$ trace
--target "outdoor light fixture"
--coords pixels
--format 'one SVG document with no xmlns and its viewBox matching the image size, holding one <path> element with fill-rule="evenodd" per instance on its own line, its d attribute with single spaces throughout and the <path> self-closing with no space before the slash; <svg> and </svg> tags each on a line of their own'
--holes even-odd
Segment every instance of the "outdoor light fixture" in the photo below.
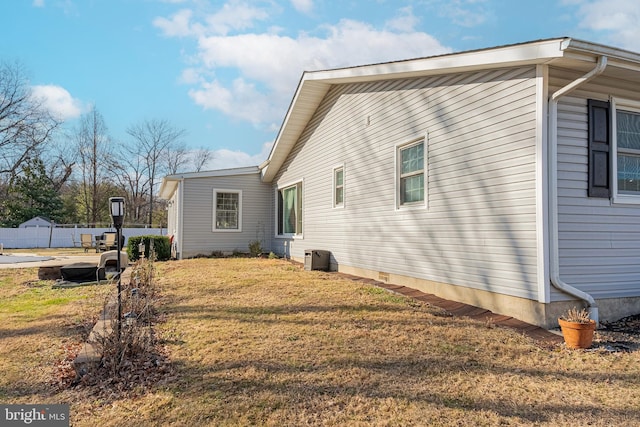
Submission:
<svg viewBox="0 0 640 427">
<path fill-rule="evenodd" d="M 141 241 L 138 246 L 139 257 L 142 258 L 146 257 L 145 256 L 145 252 L 146 248 L 144 241 Z"/>
<path fill-rule="evenodd" d="M 121 293 L 121 241 L 121 229 L 123 224 L 125 212 L 125 205 L 123 197 L 112 197 L 109 199 L 110 211 L 113 224 L 116 229 L 116 236 L 117 258 L 116 264 L 118 279 L 117 295 L 118 311 L 118 315 L 116 324 L 117 328 L 117 337 L 119 342 L 120 340 L 122 312 Z"/>
<path fill-rule="evenodd" d="M 110 212 L 114 226 L 118 230 L 121 226 L 122 228 L 125 212 L 124 210 L 125 206 L 124 197 L 111 197 L 109 200 L 110 208 Z"/>
</svg>

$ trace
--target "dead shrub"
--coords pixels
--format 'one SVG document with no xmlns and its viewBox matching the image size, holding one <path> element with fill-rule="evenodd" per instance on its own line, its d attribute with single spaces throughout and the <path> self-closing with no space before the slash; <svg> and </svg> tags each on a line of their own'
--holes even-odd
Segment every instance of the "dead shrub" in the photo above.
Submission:
<svg viewBox="0 0 640 427">
<path fill-rule="evenodd" d="M 121 306 L 122 317 L 118 324 L 118 306 L 113 297 L 105 305 L 106 317 L 112 319 L 105 333 L 96 337 L 98 350 L 102 356 L 100 364 L 85 374 L 80 380 L 78 384 L 86 386 L 94 386 L 99 388 L 98 393 L 140 392 L 158 381 L 170 371 L 170 364 L 165 351 L 159 344 L 153 327 L 157 320 L 155 305 L 158 299 L 154 281 L 155 268 L 152 257 L 138 260 L 131 268 L 130 280 L 121 282 Z"/>
</svg>

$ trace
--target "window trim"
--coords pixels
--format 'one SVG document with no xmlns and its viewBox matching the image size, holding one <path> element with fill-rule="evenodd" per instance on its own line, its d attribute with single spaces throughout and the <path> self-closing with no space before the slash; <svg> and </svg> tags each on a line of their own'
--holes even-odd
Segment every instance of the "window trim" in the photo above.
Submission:
<svg viewBox="0 0 640 427">
<path fill-rule="evenodd" d="M 304 201 L 304 179 L 285 183 L 277 186 L 275 193 L 275 220 L 274 229 L 276 238 L 289 239 L 304 239 L 304 203 L 300 207 L 297 199 L 298 193 L 303 203 Z M 285 233 L 279 234 L 280 216 L 280 209 L 279 198 L 280 192 L 293 187 L 297 187 L 300 186 L 300 187 L 296 194 L 296 213 L 300 216 L 296 220 L 296 229 L 298 224 L 300 224 L 303 232 L 297 233 Z"/>
<path fill-rule="evenodd" d="M 344 164 L 333 167 L 333 173 L 332 182 L 333 186 L 332 197 L 332 204 L 333 208 L 338 209 L 344 209 L 346 200 L 345 199 L 346 192 L 345 191 L 346 186 L 345 177 L 345 169 Z M 342 203 L 337 203 L 336 199 L 338 187 L 337 182 L 337 175 L 338 171 L 342 171 L 342 186 L 341 184 L 342 192 Z"/>
<path fill-rule="evenodd" d="M 612 97 L 610 102 L 611 108 L 611 133 L 613 141 L 612 146 L 612 153 L 610 166 L 612 170 L 611 178 L 612 188 L 612 195 L 613 203 L 620 204 L 640 204 L 640 194 L 620 194 L 618 188 L 618 152 L 617 129 L 617 111 L 619 110 L 628 111 L 640 114 L 640 102 L 619 98 Z"/>
<path fill-rule="evenodd" d="M 427 173 L 428 169 L 428 134 L 425 135 L 408 140 L 410 141 L 396 144 L 394 148 L 395 152 L 395 174 L 394 178 L 395 196 L 395 209 L 398 210 L 423 209 L 428 209 L 428 177 Z M 406 203 L 401 203 L 401 182 L 402 176 L 401 172 L 402 164 L 402 160 L 401 151 L 420 144 L 423 144 L 423 166 L 422 173 L 424 178 L 423 193 L 423 197 L 422 201 Z"/>
<path fill-rule="evenodd" d="M 227 189 L 213 188 L 213 215 L 212 232 L 242 232 L 242 190 L 232 189 Z M 217 195 L 220 193 L 231 193 L 238 194 L 238 228 L 217 228 Z"/>
</svg>

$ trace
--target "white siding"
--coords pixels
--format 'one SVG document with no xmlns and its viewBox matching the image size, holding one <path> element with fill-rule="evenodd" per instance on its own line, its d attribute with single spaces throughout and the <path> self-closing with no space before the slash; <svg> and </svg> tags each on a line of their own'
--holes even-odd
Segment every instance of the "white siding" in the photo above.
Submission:
<svg viewBox="0 0 640 427">
<path fill-rule="evenodd" d="M 274 238 L 274 247 L 303 258 L 305 249 L 324 249 L 332 251 L 333 263 L 454 284 L 533 299 L 537 298 L 536 242 L 535 123 L 536 93 L 535 68 L 530 67 L 424 78 L 337 86 L 329 91 L 274 181 L 274 191 L 278 184 L 304 179 L 304 237 L 290 241 Z M 425 163 L 428 209 L 395 210 L 395 146 L 426 135 Z M 332 171 L 337 164 L 344 164 L 345 204 L 344 209 L 332 209 Z"/>
<path fill-rule="evenodd" d="M 558 111 L 558 178 L 560 275 L 564 281 L 598 298 L 606 298 L 640 296 L 640 205 L 613 204 L 607 199 L 587 197 L 588 151 L 588 126 L 587 101 L 586 97 L 562 97 Z M 555 301 L 568 298 L 556 292 L 552 296 Z M 603 94 L 595 94 L 599 99 L 603 99 Z M 626 96 L 633 96 L 629 90 Z"/>
<path fill-rule="evenodd" d="M 189 258 L 200 254 L 209 255 L 215 251 L 230 252 L 234 251 L 247 252 L 249 243 L 256 240 L 261 240 L 263 250 L 270 251 L 270 238 L 273 234 L 272 221 L 270 185 L 261 182 L 258 172 L 252 174 L 199 178 L 189 178 L 184 180 L 184 196 L 183 205 L 188 208 L 184 210 L 183 215 L 182 257 Z M 213 232 L 213 188 L 242 191 L 242 232 Z"/>
</svg>

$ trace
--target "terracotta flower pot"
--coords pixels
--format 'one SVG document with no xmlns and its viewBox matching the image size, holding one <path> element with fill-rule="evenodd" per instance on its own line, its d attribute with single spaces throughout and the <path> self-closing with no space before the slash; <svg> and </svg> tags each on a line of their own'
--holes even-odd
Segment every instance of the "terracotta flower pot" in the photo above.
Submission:
<svg viewBox="0 0 640 427">
<path fill-rule="evenodd" d="M 594 331 L 596 327 L 596 323 L 593 319 L 588 323 L 569 322 L 562 319 L 558 319 L 559 324 L 567 347 L 573 349 L 586 349 L 591 347 L 593 338 Z"/>
</svg>

